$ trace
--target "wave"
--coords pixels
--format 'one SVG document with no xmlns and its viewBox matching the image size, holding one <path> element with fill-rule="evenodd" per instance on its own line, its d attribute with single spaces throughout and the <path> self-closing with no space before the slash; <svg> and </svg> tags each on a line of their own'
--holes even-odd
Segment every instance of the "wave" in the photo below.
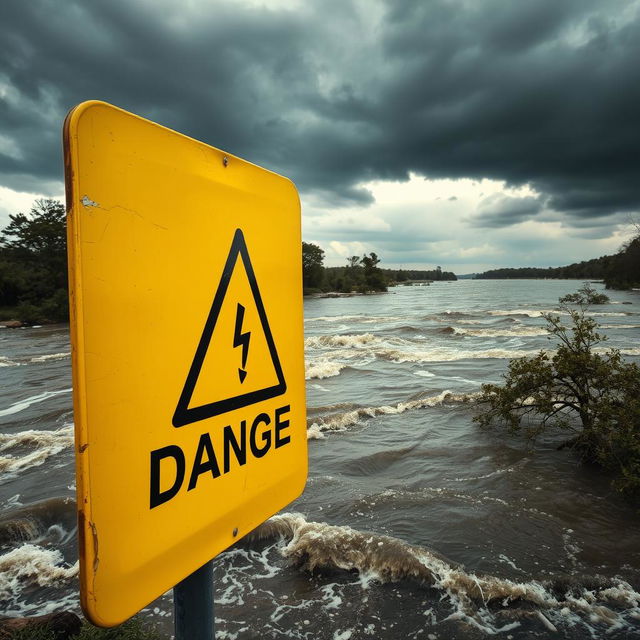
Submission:
<svg viewBox="0 0 640 640">
<path fill-rule="evenodd" d="M 331 431 L 344 431 L 349 427 L 357 424 L 363 419 L 384 415 L 394 415 L 401 414 L 407 411 L 450 404 L 463 403 L 469 402 L 478 397 L 480 393 L 456 394 L 446 390 L 437 395 L 425 397 L 396 404 L 373 407 L 363 407 L 322 417 L 308 425 L 307 432 L 308 439 L 321 439 L 325 437 L 324 433 Z"/>
<path fill-rule="evenodd" d="M 393 338 L 391 345 L 386 341 L 370 333 L 353 335 L 324 335 L 305 338 L 305 348 L 310 349 L 331 348 L 331 359 L 326 357 L 320 360 L 310 362 L 307 366 L 307 379 L 314 377 L 327 377 L 337 375 L 346 365 L 339 360 L 352 360 L 356 357 L 365 356 L 398 363 L 413 362 L 431 362 L 452 361 L 465 359 L 514 358 L 536 354 L 537 350 L 511 350 L 498 348 L 481 350 L 457 349 L 450 345 L 434 347 L 428 350 L 410 348 L 414 346 L 427 346 L 423 340 L 416 341 L 400 338 Z M 529 330 L 534 335 L 547 335 L 547 330 L 523 327 L 516 329 L 503 330 L 502 335 L 528 335 Z M 470 330 L 447 327 L 436 331 L 462 334 L 466 331 L 471 335 L 483 335 Z"/>
<path fill-rule="evenodd" d="M 437 347 L 429 351 L 403 351 L 395 349 L 384 349 L 376 350 L 375 354 L 379 359 L 386 360 L 398 363 L 413 362 L 432 362 L 451 361 L 467 359 L 514 358 L 533 355 L 539 352 L 536 350 L 509 350 L 505 349 L 469 350 L 460 350 Z"/>
<path fill-rule="evenodd" d="M 611 629 L 626 625 L 627 617 L 636 618 L 640 597 L 630 584 L 619 578 L 559 576 L 554 579 L 517 581 L 486 574 L 474 574 L 430 549 L 413 545 L 389 536 L 362 532 L 349 527 L 308 521 L 301 514 L 285 513 L 272 517 L 248 536 L 249 541 L 280 538 L 284 543 L 279 552 L 305 570 L 323 569 L 357 571 L 364 587 L 373 581 L 384 583 L 410 581 L 442 592 L 453 612 L 448 619 L 460 619 L 491 634 L 519 626 L 518 621 L 499 627 L 504 621 L 503 613 L 512 613 L 511 618 L 535 616 L 549 630 L 563 624 L 604 624 Z M 524 605 L 535 611 L 513 609 Z"/>
<path fill-rule="evenodd" d="M 304 342 L 306 348 L 342 347 L 358 347 L 378 343 L 382 341 L 378 338 L 369 333 L 358 335 L 323 335 L 306 338 Z"/>
<path fill-rule="evenodd" d="M 60 360 L 65 359 L 70 357 L 70 352 L 59 352 L 61 353 L 47 354 L 33 357 L 29 359 L 29 363 L 34 363 L 45 362 L 55 360 Z"/>
<path fill-rule="evenodd" d="M 389 348 L 368 348 L 337 350 L 331 352 L 332 360 L 327 357 L 321 359 L 307 361 L 305 367 L 305 376 L 307 380 L 327 378 L 339 375 L 349 364 L 339 360 L 347 360 L 353 362 L 353 358 L 365 358 L 356 362 L 361 366 L 370 362 L 372 358 L 400 364 L 407 363 L 440 362 L 470 359 L 508 359 L 534 355 L 540 352 L 536 350 L 509 350 L 505 349 L 465 350 L 438 347 L 428 351 L 407 351 Z M 423 373 L 417 373 L 417 375 L 428 375 Z"/>
<path fill-rule="evenodd" d="M 0 519 L 0 545 L 18 542 L 34 541 L 43 536 L 52 528 L 57 527 L 69 530 L 75 529 L 76 509 L 76 502 L 70 498 L 52 498 L 15 509 Z"/>
<path fill-rule="evenodd" d="M 38 403 L 59 395 L 72 392 L 72 389 L 62 389 L 64 390 L 52 391 L 47 391 L 25 399 L 15 403 L 7 408 L 0 410 L 0 417 L 14 414 L 28 408 L 34 404 Z"/>
<path fill-rule="evenodd" d="M 488 315 L 495 316 L 521 316 L 533 318 L 537 318 L 541 317 L 545 314 L 570 315 L 566 312 L 555 309 L 544 309 L 540 310 L 524 309 L 516 309 L 514 310 L 491 310 L 487 311 Z"/>
<path fill-rule="evenodd" d="M 640 324 L 603 324 L 598 327 L 601 329 L 640 329 Z"/>
<path fill-rule="evenodd" d="M 533 318 L 538 318 L 548 314 L 564 316 L 568 316 L 570 314 L 566 311 L 557 309 L 542 309 L 538 310 L 530 309 L 517 309 L 513 310 L 490 310 L 486 312 L 492 316 L 523 316 Z M 594 311 L 586 311 L 584 315 L 595 317 L 623 317 L 635 314 L 632 312 L 616 312 Z"/>
<path fill-rule="evenodd" d="M 480 337 L 524 337 L 545 336 L 549 335 L 549 331 L 543 327 L 535 327 L 517 326 L 519 327 L 507 328 L 470 329 L 459 327 L 454 327 L 452 333 L 458 335 Z"/>
<path fill-rule="evenodd" d="M 640 356 L 640 347 L 636 348 L 621 349 L 619 350 L 622 355 L 629 356 Z M 605 353 L 609 350 L 605 348 L 598 348 L 594 350 L 597 353 Z"/>
<path fill-rule="evenodd" d="M 74 441 L 74 430 L 73 425 L 67 425 L 53 431 L 39 430 L 29 430 L 13 434 L 0 434 L 0 452 L 22 446 L 35 447 L 35 450 L 19 457 L 11 455 L 0 457 L 0 473 L 11 474 L 45 463 L 46 459 L 73 445 Z"/>
<path fill-rule="evenodd" d="M 6 601 L 20 593 L 25 586 L 34 584 L 40 587 L 46 587 L 69 581 L 78 575 L 78 562 L 70 566 L 64 564 L 63 557 L 59 550 L 48 549 L 32 544 L 25 544 L 0 556 L 0 601 Z"/>
<path fill-rule="evenodd" d="M 322 322 L 328 322 L 328 323 L 349 321 L 367 323 L 373 323 L 392 322 L 402 320 L 402 317 L 392 316 L 382 316 L 360 315 L 342 315 L 338 316 L 324 316 L 305 318 L 305 323 Z"/>
<path fill-rule="evenodd" d="M 357 348 L 335 349 L 331 351 L 331 359 L 327 358 L 307 363 L 307 379 L 337 376 L 347 365 L 340 360 L 352 361 L 359 357 L 365 357 L 368 364 L 371 358 L 400 364 L 406 363 L 444 362 L 464 360 L 491 359 L 512 359 L 535 356 L 540 353 L 541 349 L 508 349 L 502 348 L 480 349 L 458 349 L 450 345 L 434 347 L 428 350 L 407 350 L 399 348 L 383 347 L 374 342 L 370 344 L 364 343 Z M 620 349 L 621 354 L 627 356 L 635 356 L 640 355 L 640 347 Z M 593 349 L 594 353 L 605 354 L 610 350 L 605 347 L 598 347 Z M 545 353 L 553 355 L 554 349 L 542 349 Z M 545 331 L 539 335 L 548 335 Z M 508 335 L 526 335 L 514 333 Z M 366 363 L 358 361 L 360 365 Z"/>
<path fill-rule="evenodd" d="M 465 493 L 458 489 L 443 487 L 423 487 L 417 490 L 397 489 L 386 489 L 376 496 L 375 500 L 378 503 L 386 502 L 391 504 L 395 507 L 404 503 L 412 503 L 416 502 L 422 504 L 426 501 L 430 501 L 436 499 L 442 499 L 459 501 L 466 504 L 475 506 L 489 503 L 501 505 L 505 507 L 510 507 L 509 503 L 503 499 L 483 494 L 477 494 L 473 495 Z M 447 479 L 454 482 L 457 479 Z"/>
<path fill-rule="evenodd" d="M 386 332 L 397 334 L 397 333 L 404 334 L 414 334 L 413 338 L 419 338 L 424 337 L 423 335 L 426 329 L 425 326 L 402 325 L 396 326 L 383 330 Z"/>
<path fill-rule="evenodd" d="M 336 376 L 348 365 L 327 360 L 317 360 L 315 361 L 309 361 L 305 363 L 305 379 L 321 379 Z"/>
<path fill-rule="evenodd" d="M 447 327 L 443 327 L 436 330 L 436 333 L 448 335 L 454 335 L 456 332 L 456 328 L 452 326 L 445 326 Z"/>
<path fill-rule="evenodd" d="M 483 312 L 473 313 L 458 311 L 445 311 L 422 316 L 417 320 L 424 321 L 428 321 L 445 322 L 449 323 L 453 320 L 458 324 L 476 324 L 483 323 L 479 316 L 482 316 Z"/>
<path fill-rule="evenodd" d="M 4 356 L 0 356 L 0 367 L 11 367 L 44 362 L 62 360 L 70 357 L 70 352 L 59 352 L 61 353 L 47 354 L 30 357 L 31 358 L 22 357 L 15 359 L 11 359 Z"/>
<path fill-rule="evenodd" d="M 20 432 L 13 434 L 0 434 L 0 451 L 23 445 L 33 445 L 39 448 L 46 447 L 57 446 L 62 443 L 65 447 L 73 444 L 73 425 L 66 425 L 58 429 L 50 431 L 44 430 L 29 430 Z"/>
</svg>

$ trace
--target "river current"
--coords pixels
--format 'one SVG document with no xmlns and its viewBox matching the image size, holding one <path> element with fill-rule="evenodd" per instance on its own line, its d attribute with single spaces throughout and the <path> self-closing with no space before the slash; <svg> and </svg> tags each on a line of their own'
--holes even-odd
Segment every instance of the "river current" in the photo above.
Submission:
<svg viewBox="0 0 640 640">
<path fill-rule="evenodd" d="M 216 626 L 218 639 L 289 638 L 344 640 L 367 638 L 473 639 L 498 634 L 504 638 L 640 638 L 640 514 L 611 490 L 608 474 L 580 462 L 571 451 L 557 451 L 558 438 L 542 439 L 533 451 L 522 438 L 480 429 L 473 421 L 475 396 L 484 382 L 499 382 L 511 358 L 553 348 L 542 315 L 557 308 L 558 298 L 581 287 L 577 281 L 463 281 L 391 288 L 387 294 L 304 300 L 309 452 L 309 479 L 303 496 L 215 560 Z M 61 609 L 78 610 L 73 433 L 68 326 L 0 329 L 0 615 L 33 615 Z M 640 292 L 609 292 L 611 303 L 590 309 L 608 340 L 603 346 L 619 348 L 627 360 L 640 362 Z M 153 603 L 143 613 L 171 634 L 172 601 L 170 592 Z"/>
</svg>

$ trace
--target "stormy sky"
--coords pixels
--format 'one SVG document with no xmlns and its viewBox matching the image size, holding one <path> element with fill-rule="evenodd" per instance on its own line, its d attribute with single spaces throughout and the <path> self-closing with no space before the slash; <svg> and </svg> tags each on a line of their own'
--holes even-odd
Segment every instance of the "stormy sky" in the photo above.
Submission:
<svg viewBox="0 0 640 640">
<path fill-rule="evenodd" d="M 636 0 L 347 0 L 300 1 L 132 0 L 1 0 L 0 5 L 0 226 L 6 225 L 8 214 L 28 209 L 35 196 L 62 197 L 61 124 L 68 109 L 87 99 L 105 100 L 290 177 L 298 185 L 303 205 L 303 238 L 325 248 L 327 264 L 343 264 L 346 256 L 375 250 L 385 266 L 434 267 L 465 273 L 501 266 L 555 266 L 614 252 L 632 231 L 628 221 L 640 219 L 640 2 Z"/>
</svg>

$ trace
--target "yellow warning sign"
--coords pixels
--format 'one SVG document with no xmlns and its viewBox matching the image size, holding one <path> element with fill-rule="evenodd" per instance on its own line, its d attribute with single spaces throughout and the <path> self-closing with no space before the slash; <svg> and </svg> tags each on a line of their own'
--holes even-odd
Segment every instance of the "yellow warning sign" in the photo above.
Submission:
<svg viewBox="0 0 640 640">
<path fill-rule="evenodd" d="M 281 395 L 286 391 L 286 384 L 256 278 L 242 231 L 237 229 L 210 312 L 173 419 L 174 426 L 178 427 Z M 237 370 L 232 364 L 237 362 Z"/>
<path fill-rule="evenodd" d="M 82 604 L 88 619 L 102 626 L 118 625 L 297 497 L 305 485 L 307 465 L 301 274 L 300 206 L 295 187 L 285 178 L 105 103 L 88 101 L 73 109 L 65 123 L 65 158 L 67 189 L 70 292 Z"/>
</svg>

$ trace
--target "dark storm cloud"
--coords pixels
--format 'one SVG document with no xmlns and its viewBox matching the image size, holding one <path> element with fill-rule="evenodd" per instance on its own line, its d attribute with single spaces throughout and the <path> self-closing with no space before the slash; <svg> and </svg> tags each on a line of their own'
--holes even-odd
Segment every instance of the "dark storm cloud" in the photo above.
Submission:
<svg viewBox="0 0 640 640">
<path fill-rule="evenodd" d="M 510 197 L 496 192 L 479 203 L 479 213 L 469 218 L 469 222 L 474 226 L 492 228 L 509 226 L 521 223 L 532 218 L 542 210 L 544 201 L 539 197 Z"/>
<path fill-rule="evenodd" d="M 3 184 L 21 190 L 61 177 L 59 131 L 66 109 L 87 98 L 104 99 L 291 176 L 301 189 L 333 203 L 370 202 L 371 194 L 356 185 L 371 179 L 405 180 L 411 171 L 431 177 L 483 177 L 506 180 L 510 184 L 529 183 L 548 200 L 546 205 L 576 219 L 640 209 L 640 125 L 640 18 L 632 3 L 621 1 L 565 0 L 457 2 L 448 0 L 391 2 L 386 5 L 341 2 L 303 3 L 297 10 L 271 10 L 234 3 L 200 2 L 5 0 L 0 6 L 0 169 Z M 526 216 L 521 210 L 505 210 L 484 217 L 489 226 L 510 225 Z"/>
</svg>

